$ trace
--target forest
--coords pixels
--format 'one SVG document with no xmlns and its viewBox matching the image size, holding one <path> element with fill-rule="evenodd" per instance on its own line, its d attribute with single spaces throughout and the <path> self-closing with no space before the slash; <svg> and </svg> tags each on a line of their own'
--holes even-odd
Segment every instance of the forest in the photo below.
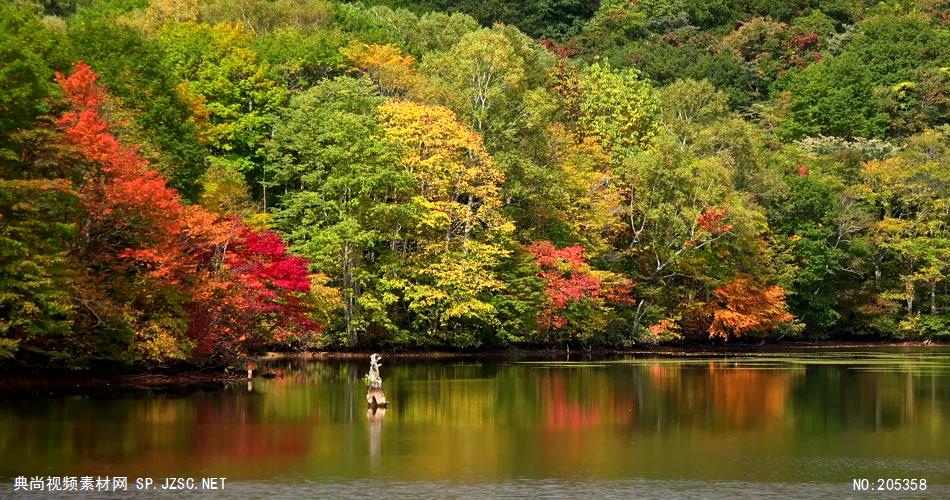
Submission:
<svg viewBox="0 0 950 500">
<path fill-rule="evenodd" d="M 486 349 L 563 346 L 622 348 L 661 344 L 713 344 L 801 339 L 950 340 L 950 3 L 946 0 L 526 0 L 370 0 L 14 0 L 0 3 L 0 365 L 75 368 L 214 362 L 270 349 Z"/>
</svg>

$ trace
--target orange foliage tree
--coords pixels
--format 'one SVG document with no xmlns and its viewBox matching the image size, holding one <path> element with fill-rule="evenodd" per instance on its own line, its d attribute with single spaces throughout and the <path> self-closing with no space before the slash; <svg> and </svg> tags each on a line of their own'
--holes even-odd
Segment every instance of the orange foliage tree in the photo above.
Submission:
<svg viewBox="0 0 950 500">
<path fill-rule="evenodd" d="M 787 310 L 784 291 L 781 287 L 761 285 L 748 276 L 740 276 L 714 290 L 712 300 L 703 308 L 711 321 L 707 330 L 711 338 L 718 337 L 725 339 L 753 335 L 763 335 L 775 330 L 780 324 L 791 321 L 794 317 Z"/>
<path fill-rule="evenodd" d="M 108 95 L 96 83 L 98 76 L 86 63 L 77 63 L 71 76 L 56 75 L 71 108 L 58 119 L 69 143 L 77 148 L 88 165 L 79 189 L 84 218 L 80 225 L 77 250 L 115 302 L 122 304 L 124 318 L 136 335 L 132 347 L 137 356 L 153 362 L 179 358 L 233 355 L 253 340 L 281 340 L 287 330 L 302 329 L 317 331 L 319 326 L 308 319 L 301 297 L 311 290 L 306 260 L 288 254 L 284 242 L 274 233 L 250 230 L 235 219 L 224 218 L 198 206 L 185 205 L 163 176 L 148 164 L 134 145 L 122 145 L 100 110 Z"/>
</svg>

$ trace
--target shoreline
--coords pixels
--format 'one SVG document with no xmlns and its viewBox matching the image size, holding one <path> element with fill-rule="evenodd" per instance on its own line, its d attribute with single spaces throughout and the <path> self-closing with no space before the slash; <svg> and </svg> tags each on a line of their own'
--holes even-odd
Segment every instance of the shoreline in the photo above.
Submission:
<svg viewBox="0 0 950 500">
<path fill-rule="evenodd" d="M 335 361 L 350 361 L 365 360 L 373 353 L 380 353 L 384 359 L 421 360 L 486 359 L 585 359 L 624 356 L 647 356 L 661 358 L 681 358 L 723 356 L 742 356 L 773 352 L 811 352 L 841 350 L 907 348 L 933 348 L 950 347 L 948 342 L 903 341 L 861 342 L 841 341 L 791 341 L 777 343 L 755 344 L 688 345 L 678 346 L 672 345 L 641 346 L 621 349 L 613 348 L 569 349 L 563 348 L 518 348 L 463 351 L 431 350 L 363 350 L 341 351 L 270 352 L 248 359 L 260 363 L 291 360 Z M 91 370 L 80 371 L 31 369 L 0 371 L 0 395 L 22 393 L 107 393 L 119 390 L 171 390 L 182 388 L 218 387 L 222 384 L 237 383 L 247 380 L 245 371 L 239 368 L 182 366 L 176 367 L 119 373 Z M 262 378 L 256 373 L 254 379 Z"/>
<path fill-rule="evenodd" d="M 240 382 L 246 380 L 246 376 L 238 371 L 189 369 L 175 372 L 160 373 L 154 372 L 110 374 L 95 372 L 77 372 L 59 371 L 46 373 L 33 371 L 27 373 L 7 372 L 0 372 L 0 395 L 23 393 L 69 394 L 74 392 L 87 394 L 108 393 L 118 390 L 137 390 L 189 388 L 218 386 L 223 383 Z"/>
<path fill-rule="evenodd" d="M 950 342 L 916 341 L 883 341 L 879 342 L 867 341 L 836 341 L 792 341 L 760 344 L 672 345 L 640 346 L 624 348 L 602 348 L 598 347 L 569 349 L 564 347 L 491 349 L 466 351 L 436 350 L 337 350 L 294 352 L 269 352 L 253 359 L 264 361 L 291 359 L 336 360 L 364 359 L 375 353 L 387 357 L 405 359 L 499 358 L 514 357 L 554 357 L 590 355 L 595 356 L 649 355 L 661 357 L 689 357 L 716 354 L 735 354 L 788 351 L 793 349 L 808 350 L 873 349 L 890 348 L 937 348 L 950 346 Z"/>
</svg>

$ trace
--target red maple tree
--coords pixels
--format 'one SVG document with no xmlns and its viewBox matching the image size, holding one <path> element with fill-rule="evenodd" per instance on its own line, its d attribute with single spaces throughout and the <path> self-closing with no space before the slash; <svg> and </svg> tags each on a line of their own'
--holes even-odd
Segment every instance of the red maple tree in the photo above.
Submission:
<svg viewBox="0 0 950 500">
<path fill-rule="evenodd" d="M 268 339 L 281 340 L 283 332 L 296 329 L 316 330 L 318 326 L 306 316 L 307 309 L 300 298 L 311 289 L 306 260 L 288 254 L 285 243 L 275 233 L 250 229 L 234 219 L 225 219 L 198 206 L 186 205 L 158 171 L 151 167 L 134 145 L 123 145 L 113 133 L 110 124 L 100 110 L 108 95 L 96 82 L 98 76 L 87 64 L 79 62 L 69 76 L 57 74 L 57 80 L 72 107 L 58 121 L 68 140 L 91 163 L 80 188 L 80 202 L 86 216 L 80 228 L 79 247 L 87 262 L 100 271 L 103 281 L 132 281 L 123 285 L 132 297 L 153 297 L 156 290 L 171 290 L 180 297 L 188 313 L 187 335 L 196 342 L 198 355 L 234 353 L 258 332 L 265 331 L 272 334 Z"/>
<path fill-rule="evenodd" d="M 634 303 L 630 296 L 631 282 L 626 279 L 612 279 L 607 282 L 601 277 L 596 275 L 584 257 L 584 248 L 580 246 L 570 246 L 559 249 L 549 241 L 536 241 L 529 246 L 527 250 L 533 256 L 540 269 L 539 275 L 545 286 L 548 303 L 542 314 L 541 321 L 542 328 L 559 328 L 567 325 L 567 319 L 558 313 L 572 304 L 586 299 L 602 299 L 615 303 Z"/>
</svg>

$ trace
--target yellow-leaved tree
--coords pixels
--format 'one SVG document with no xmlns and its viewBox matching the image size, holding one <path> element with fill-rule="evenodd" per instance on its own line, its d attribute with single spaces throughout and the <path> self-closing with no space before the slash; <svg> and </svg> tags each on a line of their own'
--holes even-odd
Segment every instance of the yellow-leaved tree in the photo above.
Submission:
<svg viewBox="0 0 950 500">
<path fill-rule="evenodd" d="M 412 55 L 404 55 L 396 46 L 389 44 L 384 45 L 359 43 L 341 49 L 342 55 L 356 68 L 372 80 L 377 86 L 381 95 L 388 96 L 399 96 L 404 95 L 420 84 L 421 79 L 413 67 L 414 59 Z"/>
<path fill-rule="evenodd" d="M 487 152 L 479 135 L 459 122 L 454 112 L 444 107 L 404 101 L 390 101 L 379 108 L 379 118 L 389 139 L 403 148 L 402 167 L 416 177 L 416 201 L 421 210 L 405 264 L 388 282 L 391 289 L 407 303 L 414 322 L 431 339 L 460 346 L 476 345 L 479 328 L 490 328 L 497 323 L 493 306 L 488 301 L 490 295 L 498 293 L 504 285 L 495 272 L 500 261 L 509 254 L 505 243 L 514 226 L 501 214 L 500 186 L 505 178 Z"/>
<path fill-rule="evenodd" d="M 445 251 L 461 248 L 462 244 L 472 238 L 499 232 L 510 232 L 512 228 L 499 211 L 501 205 L 500 186 L 504 179 L 502 172 L 496 168 L 479 135 L 459 122 L 452 111 L 444 107 L 420 104 L 408 101 L 392 101 L 380 107 L 379 116 L 386 130 L 387 137 L 404 147 L 403 167 L 418 179 L 418 193 L 432 210 L 438 213 L 432 225 L 440 231 Z"/>
</svg>

